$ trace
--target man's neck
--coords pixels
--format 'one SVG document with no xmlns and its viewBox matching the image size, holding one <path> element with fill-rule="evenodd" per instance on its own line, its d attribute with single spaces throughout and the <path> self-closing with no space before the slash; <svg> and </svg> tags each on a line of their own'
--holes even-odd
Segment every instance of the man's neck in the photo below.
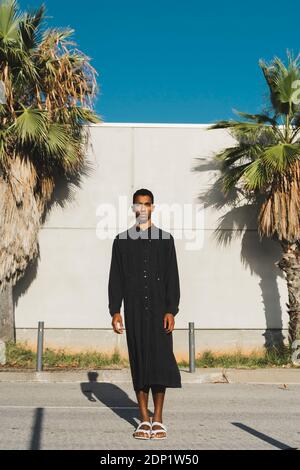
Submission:
<svg viewBox="0 0 300 470">
<path fill-rule="evenodd" d="M 136 226 L 139 227 L 140 230 L 146 230 L 152 225 L 154 224 L 152 222 L 150 218 L 146 223 L 137 223 Z"/>
</svg>

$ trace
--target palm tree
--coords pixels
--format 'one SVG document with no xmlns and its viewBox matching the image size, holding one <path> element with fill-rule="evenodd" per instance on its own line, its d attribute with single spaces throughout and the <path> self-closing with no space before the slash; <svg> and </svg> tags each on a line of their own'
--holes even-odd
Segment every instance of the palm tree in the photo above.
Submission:
<svg viewBox="0 0 300 470">
<path fill-rule="evenodd" d="M 276 264 L 283 270 L 287 284 L 289 301 L 287 305 L 289 317 L 289 343 L 292 347 L 293 340 L 300 339 L 300 139 L 300 119 L 299 90 L 300 79 L 299 54 L 296 58 L 287 50 L 287 66 L 277 56 L 268 64 L 263 60 L 258 61 L 269 89 L 269 106 L 260 114 L 249 114 L 235 110 L 244 120 L 236 120 L 218 121 L 208 129 L 226 128 L 237 141 L 237 145 L 224 149 L 215 155 L 221 171 L 219 180 L 224 196 L 239 205 L 246 201 L 258 206 L 257 215 L 258 232 L 261 241 L 264 236 L 270 238 L 281 244 L 282 257 Z"/>
<path fill-rule="evenodd" d="M 27 266 L 38 254 L 38 233 L 56 185 L 57 178 L 63 178 L 66 183 L 84 171 L 86 146 L 89 140 L 88 128 L 85 124 L 99 122 L 100 118 L 94 113 L 92 105 L 97 91 L 96 72 L 90 64 L 90 59 L 77 49 L 75 43 L 70 40 L 73 30 L 43 29 L 43 22 L 45 15 L 44 5 L 32 13 L 21 13 L 15 0 L 5 0 L 0 3 L 0 81 L 6 95 L 0 101 L 0 298 L 0 336 L 6 340 L 14 338 L 14 321 L 11 308 L 12 300 L 12 288 L 23 275 Z"/>
</svg>

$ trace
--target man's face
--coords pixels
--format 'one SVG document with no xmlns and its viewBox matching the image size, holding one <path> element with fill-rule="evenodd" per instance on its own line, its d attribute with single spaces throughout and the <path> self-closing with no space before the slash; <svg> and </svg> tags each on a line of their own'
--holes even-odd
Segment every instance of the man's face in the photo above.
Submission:
<svg viewBox="0 0 300 470">
<path fill-rule="evenodd" d="M 154 206 L 151 201 L 151 197 L 147 195 L 143 196 L 142 195 L 138 195 L 135 199 L 135 201 L 133 205 L 133 211 L 135 212 L 137 221 L 139 223 L 144 223 L 148 221 L 151 217 L 151 213 L 153 209 Z"/>
</svg>

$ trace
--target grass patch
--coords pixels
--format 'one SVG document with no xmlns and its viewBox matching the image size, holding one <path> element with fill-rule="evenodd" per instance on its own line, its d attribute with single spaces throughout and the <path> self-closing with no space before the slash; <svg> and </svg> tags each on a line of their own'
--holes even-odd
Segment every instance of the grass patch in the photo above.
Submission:
<svg viewBox="0 0 300 470">
<path fill-rule="evenodd" d="M 43 370 L 72 369 L 82 369 L 91 368 L 95 369 L 108 368 L 119 368 L 128 367 L 128 361 L 120 356 L 120 354 L 116 351 L 111 355 L 102 353 L 95 351 L 91 351 L 76 353 L 70 353 L 63 349 L 55 349 L 45 348 L 43 356 Z M 36 353 L 29 348 L 26 342 L 22 343 L 6 342 L 6 364 L 1 368 L 11 368 L 34 369 L 36 368 Z"/>
<path fill-rule="evenodd" d="M 195 364 L 197 368 L 245 368 L 286 367 L 294 367 L 291 361 L 291 351 L 287 346 L 280 350 L 274 348 L 262 354 L 257 353 L 245 354 L 239 351 L 231 354 L 216 354 L 209 350 L 197 355 Z M 70 353 L 63 349 L 55 349 L 45 348 L 43 358 L 43 370 L 60 370 L 83 369 L 122 368 L 129 367 L 129 362 L 126 358 L 122 358 L 117 351 L 110 355 L 94 351 L 89 351 L 77 353 Z M 6 342 L 6 354 L 7 362 L 4 366 L 0 366 L 0 370 L 9 368 L 22 369 L 36 369 L 36 353 L 30 349 L 26 342 L 22 343 Z M 177 363 L 179 367 L 189 367 L 188 361 L 181 361 Z"/>
<path fill-rule="evenodd" d="M 254 368 L 277 367 L 293 367 L 291 360 L 291 356 L 292 352 L 289 347 L 285 346 L 279 350 L 274 347 L 263 354 L 254 352 L 249 354 L 244 354 L 240 351 L 230 354 L 215 354 L 208 350 L 197 356 L 195 363 L 196 367 L 201 368 L 222 368 L 220 367 L 229 368 Z M 182 362 L 182 366 L 188 367 L 188 362 Z"/>
</svg>

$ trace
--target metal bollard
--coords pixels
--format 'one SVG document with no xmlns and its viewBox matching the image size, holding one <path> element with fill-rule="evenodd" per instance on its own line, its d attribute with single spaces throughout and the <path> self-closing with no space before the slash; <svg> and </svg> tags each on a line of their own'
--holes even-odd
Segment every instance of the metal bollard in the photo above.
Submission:
<svg viewBox="0 0 300 470">
<path fill-rule="evenodd" d="M 38 326 L 38 332 L 37 351 L 37 360 L 36 371 L 38 372 L 42 371 L 43 367 L 43 350 L 44 330 L 44 323 L 43 321 L 39 321 Z"/>
<path fill-rule="evenodd" d="M 194 322 L 189 322 L 189 371 L 191 372 L 195 372 L 195 337 L 194 326 Z"/>
</svg>

